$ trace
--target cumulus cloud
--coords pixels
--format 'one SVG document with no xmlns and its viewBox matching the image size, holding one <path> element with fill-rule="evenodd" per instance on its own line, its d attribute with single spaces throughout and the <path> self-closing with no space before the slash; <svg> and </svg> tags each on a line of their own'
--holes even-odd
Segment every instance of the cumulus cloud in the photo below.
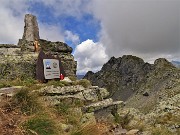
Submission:
<svg viewBox="0 0 180 135">
<path fill-rule="evenodd" d="M 70 41 L 75 45 L 79 44 L 80 42 L 79 36 L 77 34 L 73 34 L 71 31 L 67 30 L 65 32 L 65 40 Z"/>
<path fill-rule="evenodd" d="M 84 74 L 88 71 L 90 70 L 95 72 L 99 70 L 106 61 L 107 63 L 108 57 L 105 52 L 105 49 L 101 43 L 96 42 L 96 43 L 91 40 L 88 39 L 77 46 L 74 53 L 75 60 L 79 61 L 78 62 L 77 66 L 78 74 Z"/>
<path fill-rule="evenodd" d="M 57 42 L 55 41 L 60 41 L 64 42 L 64 35 L 61 33 L 63 33 L 60 27 L 55 25 L 51 25 L 44 23 L 39 23 L 40 34 L 40 38 L 42 39 L 46 39 L 47 40 Z"/>
<path fill-rule="evenodd" d="M 124 54 L 131 54 L 139 56 L 147 60 L 153 57 L 154 59 L 160 56 L 164 56 L 165 58 L 172 59 L 176 56 L 180 59 L 180 14 L 180 0 L 174 0 L 169 1 L 161 0 L 111 0 L 113 1 L 106 0 L 100 1 L 102 0 L 92 0 L 91 10 L 95 17 L 101 21 L 102 26 L 102 30 L 100 33 L 100 37 L 101 37 L 100 41 L 106 49 L 106 53 L 110 56 L 114 56 L 118 57 Z"/>
<path fill-rule="evenodd" d="M 0 43 L 11 43 L 16 44 L 19 38 L 22 38 L 23 30 L 23 19 L 24 15 L 27 11 L 27 9 L 26 2 L 23 0 L 16 0 L 18 1 L 10 0 L 1 0 L 0 9 L 0 27 Z"/>
</svg>

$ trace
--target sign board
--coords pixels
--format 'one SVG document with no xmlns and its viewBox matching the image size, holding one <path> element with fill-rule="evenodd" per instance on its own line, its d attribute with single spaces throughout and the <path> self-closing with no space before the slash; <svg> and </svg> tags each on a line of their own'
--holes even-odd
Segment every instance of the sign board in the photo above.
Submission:
<svg viewBox="0 0 180 135">
<path fill-rule="evenodd" d="M 60 78 L 60 71 L 59 64 L 59 60 L 55 59 L 43 59 L 44 71 L 44 75 L 45 79 L 49 79 Z"/>
</svg>

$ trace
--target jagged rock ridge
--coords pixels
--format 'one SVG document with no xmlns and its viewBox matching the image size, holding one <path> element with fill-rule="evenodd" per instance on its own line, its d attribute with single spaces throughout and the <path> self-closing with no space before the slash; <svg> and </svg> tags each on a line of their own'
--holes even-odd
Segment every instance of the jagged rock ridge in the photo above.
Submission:
<svg viewBox="0 0 180 135">
<path fill-rule="evenodd" d="M 151 103 L 157 102 L 157 98 L 161 97 L 161 98 L 165 97 L 167 89 L 176 88 L 179 84 L 180 75 L 180 71 L 171 64 L 173 63 L 168 62 L 166 59 L 162 58 L 155 60 L 154 64 L 145 63 L 142 59 L 135 56 L 129 55 L 125 55 L 123 56 L 118 58 L 112 57 L 107 63 L 103 65 L 102 69 L 98 72 L 94 73 L 90 71 L 86 74 L 84 78 L 89 80 L 91 81 L 93 85 L 98 85 L 99 87 L 103 87 L 107 88 L 110 93 L 111 97 L 116 100 L 121 100 L 126 101 L 128 105 L 139 108 L 144 107 L 149 103 L 147 102 L 153 102 Z M 174 90 L 177 92 L 178 94 L 178 90 Z"/>
</svg>

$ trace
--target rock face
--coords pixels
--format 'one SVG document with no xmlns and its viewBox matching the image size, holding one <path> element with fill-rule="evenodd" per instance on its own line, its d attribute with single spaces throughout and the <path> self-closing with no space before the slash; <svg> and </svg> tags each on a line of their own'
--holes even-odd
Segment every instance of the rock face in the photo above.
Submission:
<svg viewBox="0 0 180 135">
<path fill-rule="evenodd" d="M 107 87 L 107 88 L 110 92 L 113 98 L 117 99 L 119 98 L 123 100 L 125 100 L 129 98 L 133 93 L 135 91 L 138 89 L 139 83 L 143 82 L 145 78 L 144 76 L 150 71 L 153 70 L 154 67 L 150 64 L 146 63 L 141 59 L 137 57 L 129 55 L 125 55 L 121 58 L 122 57 L 118 58 L 112 57 L 107 63 L 103 65 L 102 69 L 98 72 L 94 74 L 95 73 L 89 72 L 87 73 L 84 78 L 89 80 L 91 81 L 93 85 L 97 85 L 101 87 Z M 127 90 L 122 90 L 125 89 Z"/>
<path fill-rule="evenodd" d="M 48 53 L 49 51 L 52 55 L 57 56 L 60 58 L 66 74 L 68 76 L 76 76 L 76 73 L 77 63 L 74 59 L 74 56 L 71 54 L 73 49 L 66 44 L 67 43 L 59 42 L 53 42 L 41 39 L 39 41 L 41 49 L 45 52 Z"/>
<path fill-rule="evenodd" d="M 0 66 L 0 79 L 6 79 L 11 80 L 19 78 L 20 79 L 35 78 L 35 71 L 37 56 L 37 54 L 26 54 L 20 55 L 22 54 L 13 53 L 15 54 L 11 54 L 1 55 L 0 58 L 1 59 Z"/>
<path fill-rule="evenodd" d="M 74 59 L 73 55 L 71 54 L 72 52 L 72 48 L 67 45 L 66 43 L 60 42 L 53 42 L 42 39 L 40 39 L 39 34 L 39 30 L 37 21 L 36 17 L 30 14 L 26 14 L 28 15 L 25 15 L 24 23 L 25 21 L 24 31 L 22 39 L 19 39 L 18 45 L 2 44 L 0 44 L 0 60 L 1 58 L 0 65 L 0 79 L 13 79 L 18 77 L 19 78 L 25 78 L 30 77 L 35 78 L 35 70 L 36 62 L 38 55 L 39 54 L 34 52 L 34 41 L 38 39 L 39 47 L 39 48 L 43 50 L 45 53 L 49 53 L 60 58 L 65 72 L 67 76 L 76 76 L 76 71 L 77 63 Z"/>
<path fill-rule="evenodd" d="M 159 101 L 157 100 L 158 96 L 162 98 L 169 95 L 166 93 L 167 89 L 171 89 L 175 93 L 177 93 L 178 89 L 174 89 L 179 85 L 180 74 L 180 70 L 176 68 L 169 62 L 166 59 L 162 58 L 157 59 L 153 64 L 146 63 L 141 59 L 135 56 L 127 55 L 126 55 L 119 58 L 112 57 L 107 63 L 103 65 L 102 69 L 98 72 L 94 73 L 90 71 L 86 74 L 84 78 L 89 80 L 91 81 L 93 85 L 98 85 L 96 86 L 107 88 L 110 93 L 110 97 L 111 97 L 115 100 L 122 100 L 127 102 L 127 106 L 131 106 L 140 108 L 144 108 L 147 107 L 147 104 L 153 106 L 152 104 L 154 104 Z M 148 96 L 144 96 L 144 93 L 148 93 Z"/>
<path fill-rule="evenodd" d="M 25 16 L 24 23 L 25 21 L 24 32 L 22 40 L 23 39 L 29 41 L 34 41 L 35 39 L 38 40 L 40 39 L 39 34 L 39 30 L 37 21 L 36 16 L 30 14 L 26 14 Z"/>
</svg>

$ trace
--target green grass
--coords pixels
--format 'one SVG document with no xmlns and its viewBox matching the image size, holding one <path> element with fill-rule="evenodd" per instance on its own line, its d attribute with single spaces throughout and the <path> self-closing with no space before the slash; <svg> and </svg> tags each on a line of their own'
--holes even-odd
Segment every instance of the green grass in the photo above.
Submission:
<svg viewBox="0 0 180 135">
<path fill-rule="evenodd" d="M 26 89 L 21 89 L 20 91 L 15 94 L 12 98 L 12 99 L 11 103 L 14 108 L 18 108 L 24 113 L 28 115 L 34 114 L 35 113 L 41 110 L 42 108 L 38 100 L 37 94 L 33 93 L 30 93 L 30 91 Z"/>
<path fill-rule="evenodd" d="M 23 127 L 28 134 L 32 133 L 32 131 L 37 133 L 39 135 L 57 135 L 57 132 L 55 124 L 53 121 L 47 118 L 39 117 L 37 117 L 39 116 L 32 118 L 26 121 L 23 125 Z"/>
<path fill-rule="evenodd" d="M 152 130 L 151 134 L 154 135 L 174 135 L 174 133 L 170 132 L 167 128 L 163 127 L 158 127 L 160 128 L 156 128 L 152 129 Z"/>
<path fill-rule="evenodd" d="M 89 125 L 81 126 L 80 126 L 78 130 L 72 132 L 71 135 L 102 135 L 97 126 L 93 124 L 87 124 Z"/>
<path fill-rule="evenodd" d="M 72 81 L 76 81 L 77 79 L 77 78 L 73 76 L 69 76 L 69 79 Z"/>
<path fill-rule="evenodd" d="M 37 82 L 35 79 L 31 78 L 27 78 L 23 80 L 22 80 L 18 78 L 14 80 L 1 80 L 0 83 L 0 88 L 6 87 L 17 86 L 25 86 L 30 87 L 38 83 Z"/>
<path fill-rule="evenodd" d="M 78 85 L 81 85 L 86 88 L 90 86 L 91 86 L 91 85 L 90 81 L 85 79 L 80 79 L 82 80 L 79 80 L 75 82 L 77 86 Z"/>
<path fill-rule="evenodd" d="M 61 115 L 67 115 L 69 112 L 70 105 L 65 103 L 60 103 L 56 105 L 55 108 L 56 109 L 58 114 Z"/>
<path fill-rule="evenodd" d="M 49 86 L 54 85 L 55 87 L 59 87 L 70 86 L 72 85 L 72 83 L 63 81 L 55 80 L 51 80 L 47 82 L 49 83 L 45 84 Z"/>
</svg>

